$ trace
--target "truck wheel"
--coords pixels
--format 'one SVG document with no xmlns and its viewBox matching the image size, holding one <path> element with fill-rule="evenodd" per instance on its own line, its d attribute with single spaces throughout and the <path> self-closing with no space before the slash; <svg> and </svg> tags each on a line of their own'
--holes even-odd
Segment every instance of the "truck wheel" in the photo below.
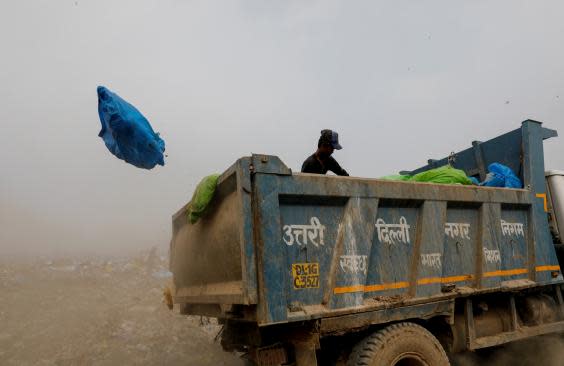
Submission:
<svg viewBox="0 0 564 366">
<path fill-rule="evenodd" d="M 450 364 L 447 356 L 443 348 L 437 339 L 428 331 L 424 328 L 414 323 L 405 322 L 392 325 L 373 333 L 357 344 L 354 348 L 348 360 L 347 366 L 449 366 Z"/>
</svg>

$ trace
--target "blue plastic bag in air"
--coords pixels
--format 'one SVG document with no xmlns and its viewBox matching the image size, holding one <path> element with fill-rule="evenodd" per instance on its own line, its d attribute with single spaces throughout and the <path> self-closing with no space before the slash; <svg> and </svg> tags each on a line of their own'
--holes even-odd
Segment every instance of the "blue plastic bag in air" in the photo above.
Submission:
<svg viewBox="0 0 564 366">
<path fill-rule="evenodd" d="M 164 166 L 164 159 L 163 154 L 165 150 L 165 143 L 160 137 L 158 133 L 155 133 L 148 121 L 136 108 L 111 91 L 102 86 L 98 86 L 97 90 L 98 96 L 98 108 L 99 116 L 102 128 L 99 134 L 109 151 L 118 158 L 123 160 L 137 167 L 147 169 L 152 169 L 156 164 Z"/>
<path fill-rule="evenodd" d="M 489 173 L 486 175 L 486 179 L 479 185 L 493 187 L 518 188 L 524 187 L 521 181 L 514 173 L 510 168 L 506 166 L 499 163 L 493 163 L 488 166 Z"/>
</svg>

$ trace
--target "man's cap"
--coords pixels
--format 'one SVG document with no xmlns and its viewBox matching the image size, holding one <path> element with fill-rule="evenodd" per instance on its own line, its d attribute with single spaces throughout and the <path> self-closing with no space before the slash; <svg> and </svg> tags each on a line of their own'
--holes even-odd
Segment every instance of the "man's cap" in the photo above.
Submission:
<svg viewBox="0 0 564 366">
<path fill-rule="evenodd" d="M 338 133 L 334 131 L 327 129 L 321 131 L 320 143 L 327 144 L 331 144 L 334 149 L 339 150 L 343 147 L 339 144 Z"/>
</svg>

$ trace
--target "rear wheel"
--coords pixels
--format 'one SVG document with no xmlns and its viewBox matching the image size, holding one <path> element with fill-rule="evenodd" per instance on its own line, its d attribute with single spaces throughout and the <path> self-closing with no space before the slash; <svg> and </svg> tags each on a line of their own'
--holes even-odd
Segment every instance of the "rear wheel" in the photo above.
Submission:
<svg viewBox="0 0 564 366">
<path fill-rule="evenodd" d="M 449 366 L 450 364 L 447 356 L 443 348 L 437 339 L 428 331 L 424 328 L 416 324 L 406 322 L 392 325 L 391 325 L 374 333 L 367 337 L 356 345 L 348 360 L 347 366 Z"/>
</svg>

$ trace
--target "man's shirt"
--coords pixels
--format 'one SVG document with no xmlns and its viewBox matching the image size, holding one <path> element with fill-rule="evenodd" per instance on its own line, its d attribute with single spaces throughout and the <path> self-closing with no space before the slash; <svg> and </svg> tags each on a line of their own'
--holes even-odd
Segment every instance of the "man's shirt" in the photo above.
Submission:
<svg viewBox="0 0 564 366">
<path fill-rule="evenodd" d="M 347 176 L 349 175 L 338 163 L 334 158 L 330 156 L 326 160 L 322 162 L 313 154 L 304 161 L 301 171 L 304 173 L 325 174 L 329 171 L 331 171 L 337 175 L 342 176 Z"/>
</svg>

